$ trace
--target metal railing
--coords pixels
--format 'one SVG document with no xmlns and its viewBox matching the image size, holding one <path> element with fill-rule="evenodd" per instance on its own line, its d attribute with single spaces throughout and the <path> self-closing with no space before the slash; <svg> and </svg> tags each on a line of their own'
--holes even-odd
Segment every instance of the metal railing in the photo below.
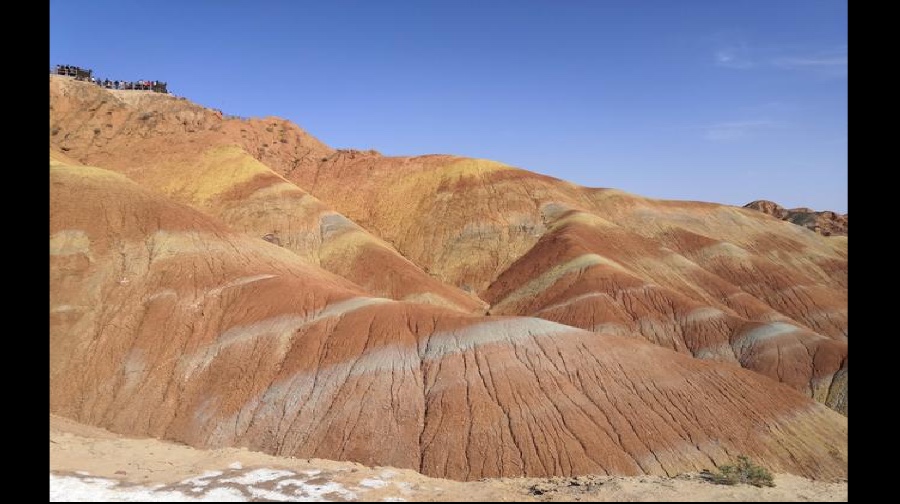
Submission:
<svg viewBox="0 0 900 504">
<path fill-rule="evenodd" d="M 81 69 L 83 68 L 67 65 L 58 65 L 50 70 L 51 74 L 73 77 L 77 80 L 91 80 L 92 71 L 88 69 Z"/>
</svg>

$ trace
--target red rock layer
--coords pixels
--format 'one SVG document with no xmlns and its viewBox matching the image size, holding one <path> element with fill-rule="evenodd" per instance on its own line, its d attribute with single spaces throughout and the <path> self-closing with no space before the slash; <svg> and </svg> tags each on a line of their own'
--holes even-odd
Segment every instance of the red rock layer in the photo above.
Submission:
<svg viewBox="0 0 900 504">
<path fill-rule="evenodd" d="M 276 454 L 344 460 L 417 469 L 425 474 L 461 479 L 495 476 L 586 474 L 674 474 L 728 462 L 744 453 L 770 468 L 815 477 L 844 476 L 847 468 L 847 418 L 764 376 L 727 364 L 701 360 L 635 339 L 586 331 L 535 318 L 473 316 L 437 307 L 369 297 L 362 289 L 305 261 L 281 247 L 232 231 L 211 217 L 141 187 L 120 175 L 101 169 L 50 164 L 51 329 L 50 340 L 50 412 L 122 433 L 160 437 L 203 447 L 246 446 Z"/>
<path fill-rule="evenodd" d="M 788 210 L 773 202 L 765 200 L 757 200 L 743 206 L 768 214 L 779 219 L 788 221 L 800 225 L 825 236 L 848 236 L 848 214 L 841 214 L 831 211 L 816 211 L 802 207 Z"/>
<path fill-rule="evenodd" d="M 150 92 L 105 90 L 91 84 L 50 76 L 51 148 L 67 158 L 121 172 L 144 186 L 161 192 L 226 222 L 232 228 L 285 247 L 306 260 L 353 281 L 373 295 L 440 305 L 465 312 L 483 312 L 486 304 L 473 295 L 434 278 L 395 251 L 391 245 L 371 234 L 305 191 L 273 172 L 264 162 L 296 168 L 315 166 L 325 157 L 335 152 L 290 122 L 275 118 L 247 120 L 223 119 L 220 114 L 182 99 Z"/>
</svg>

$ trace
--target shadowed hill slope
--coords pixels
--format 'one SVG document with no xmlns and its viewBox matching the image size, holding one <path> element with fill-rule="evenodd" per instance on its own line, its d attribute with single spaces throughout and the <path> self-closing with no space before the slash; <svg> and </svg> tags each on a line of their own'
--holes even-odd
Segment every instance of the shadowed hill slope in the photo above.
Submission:
<svg viewBox="0 0 900 504">
<path fill-rule="evenodd" d="M 231 230 L 211 217 L 135 184 L 122 175 L 91 167 L 73 167 L 55 160 L 50 167 L 50 259 L 51 263 L 50 412 L 122 433 L 160 437 L 203 447 L 244 446 L 274 454 L 337 459 L 417 469 L 425 474 L 470 480 L 490 476 L 599 474 L 674 474 L 730 461 L 735 454 L 747 454 L 775 470 L 822 478 L 846 475 L 847 419 L 784 385 L 733 365 L 700 360 L 636 339 L 583 330 L 535 318 L 473 316 L 437 307 L 370 297 L 358 287 L 273 244 Z"/>
</svg>

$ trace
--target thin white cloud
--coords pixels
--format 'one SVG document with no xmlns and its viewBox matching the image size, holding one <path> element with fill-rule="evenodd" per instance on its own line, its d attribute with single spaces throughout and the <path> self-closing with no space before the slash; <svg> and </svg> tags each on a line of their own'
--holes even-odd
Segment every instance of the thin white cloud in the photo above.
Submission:
<svg viewBox="0 0 900 504">
<path fill-rule="evenodd" d="M 714 52 L 714 61 L 717 66 L 734 69 L 765 68 L 777 68 L 791 70 L 816 72 L 821 74 L 833 76 L 846 76 L 848 64 L 847 46 L 843 45 L 831 50 L 817 52 L 809 54 L 786 54 L 782 51 L 757 49 L 748 47 L 745 43 L 721 48 Z"/>
<path fill-rule="evenodd" d="M 746 49 L 742 46 L 737 46 L 719 49 L 714 55 L 716 64 L 722 67 L 738 69 L 745 69 L 753 67 L 754 63 L 747 58 L 746 53 Z"/>
<path fill-rule="evenodd" d="M 717 123 L 703 127 L 703 138 L 711 141 L 720 142 L 726 142 L 739 140 L 751 137 L 752 135 L 761 130 L 776 128 L 781 127 L 780 123 L 769 120 L 746 120 L 742 121 L 734 121 Z"/>
<path fill-rule="evenodd" d="M 787 57 L 777 58 L 772 61 L 774 65 L 787 68 L 810 67 L 836 67 L 848 65 L 848 58 L 845 54 L 844 56 L 822 57 Z"/>
</svg>

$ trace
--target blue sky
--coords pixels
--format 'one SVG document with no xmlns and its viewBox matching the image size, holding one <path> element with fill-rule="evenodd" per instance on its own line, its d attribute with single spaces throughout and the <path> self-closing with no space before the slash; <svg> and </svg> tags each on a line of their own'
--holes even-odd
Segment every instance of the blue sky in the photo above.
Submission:
<svg viewBox="0 0 900 504">
<path fill-rule="evenodd" d="M 784 205 L 847 211 L 847 0 L 771 0 L 419 1 L 154 1 L 50 0 L 50 64 L 71 64 L 92 68 L 101 78 L 166 80 L 173 93 L 238 116 L 280 116 L 293 121 L 332 147 L 374 148 L 387 155 L 449 153 L 492 159 L 593 187 L 613 187 L 651 197 L 711 201 L 740 205 L 755 199 L 770 199 Z"/>
</svg>

